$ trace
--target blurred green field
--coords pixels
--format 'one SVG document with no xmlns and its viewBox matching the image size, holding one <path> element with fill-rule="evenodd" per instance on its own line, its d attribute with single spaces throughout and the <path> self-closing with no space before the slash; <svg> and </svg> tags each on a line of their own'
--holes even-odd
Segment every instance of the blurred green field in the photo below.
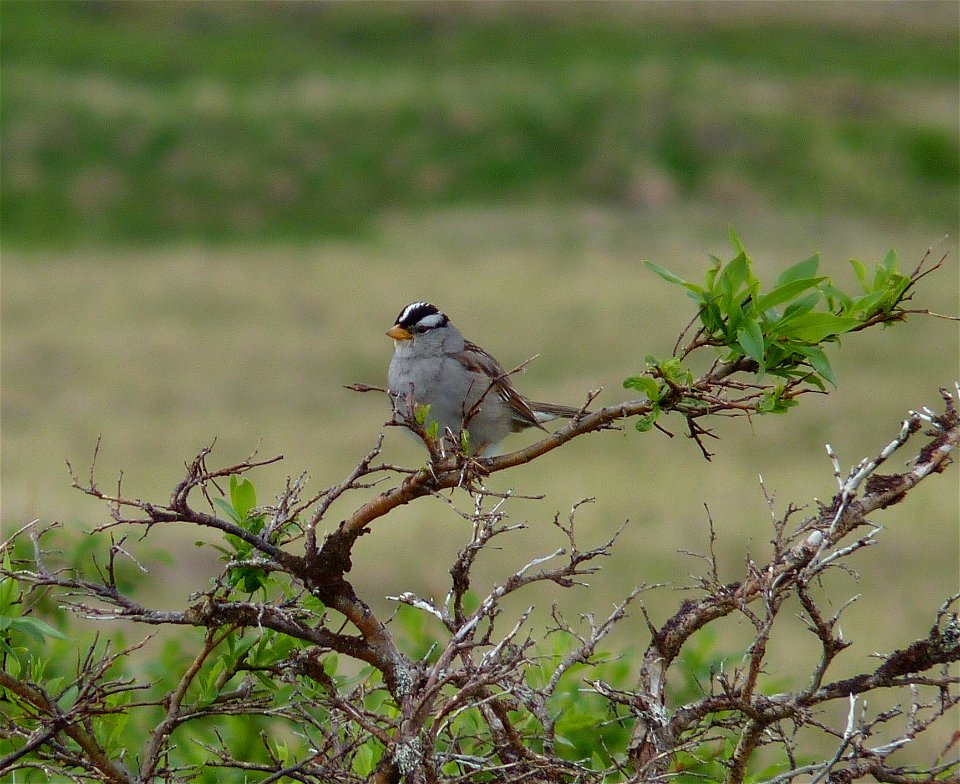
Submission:
<svg viewBox="0 0 960 784">
<path fill-rule="evenodd" d="M 658 208 L 692 198 L 721 203 L 778 203 L 812 209 L 877 214 L 909 225 L 917 212 L 954 225 L 958 176 L 956 8 L 952 3 L 748 4 L 402 4 L 58 3 L 9 0 L 2 7 L 3 237 L 19 243 L 53 245 L 187 241 L 312 240 L 319 234 L 368 230 L 383 209 L 419 209 L 454 203 L 594 202 L 625 207 Z"/>
<path fill-rule="evenodd" d="M 162 501 L 196 451 L 216 438 L 215 462 L 283 452 L 286 460 L 253 476 L 265 501 L 280 490 L 284 477 L 308 471 L 314 490 L 340 480 L 372 444 L 388 414 L 384 400 L 343 390 L 348 382 L 382 383 L 392 347 L 383 333 L 406 302 L 429 298 L 508 366 L 539 353 L 519 383 L 533 397 L 574 404 L 602 384 L 601 404 L 613 402 L 646 353 L 665 355 L 691 316 L 686 298 L 641 266 L 643 258 L 696 277 L 711 252 L 724 255 L 727 224 L 735 225 L 762 274 L 822 250 L 824 271 L 851 286 L 848 256 L 873 262 L 894 246 L 910 270 L 930 245 L 949 260 L 917 293 L 916 306 L 958 314 L 956 12 L 955 4 L 313 5 L 23 3 L 4 1 L 2 13 L 2 214 L 2 523 L 5 534 L 35 517 L 87 529 L 106 512 L 70 489 L 63 459 L 85 472 L 99 433 L 101 483 L 111 487 L 121 469 L 129 494 Z M 783 508 L 834 492 L 826 442 L 850 465 L 887 444 L 908 409 L 939 404 L 937 389 L 957 379 L 960 344 L 955 323 L 919 318 L 880 333 L 850 336 L 833 354 L 839 387 L 830 397 L 810 396 L 790 415 L 719 424 L 715 460 L 707 464 L 689 440 L 633 432 L 597 434 L 491 482 L 547 499 L 512 503 L 513 519 L 531 527 L 480 562 L 479 586 L 562 544 L 549 521 L 587 495 L 598 499 L 579 513 L 585 545 L 599 543 L 629 518 L 619 545 L 587 592 L 546 588 L 515 603 L 602 613 L 639 581 L 685 585 L 702 566 L 681 552 L 706 550 L 706 503 L 716 523 L 723 578 L 739 579 L 746 557 L 765 558 L 771 525 L 757 475 Z M 860 579 L 838 574 L 830 590 L 834 605 L 863 594 L 846 612 L 845 637 L 855 641 L 836 673 L 859 671 L 867 655 L 923 636 L 958 579 L 958 486 L 947 475 L 881 515 L 880 544 L 856 556 Z M 385 613 L 396 593 L 445 594 L 448 562 L 469 533 L 444 504 L 421 503 L 392 515 L 361 541 L 352 575 L 359 592 Z M 216 558 L 187 531 L 154 532 L 144 545 L 173 550 L 173 562 L 145 557 L 160 605 L 173 606 L 206 584 Z M 798 625 L 774 642 L 785 672 L 807 672 L 814 652 Z M 411 466 L 423 461 L 418 446 L 391 429 L 384 457 Z M 685 595 L 667 587 L 644 600 L 660 620 Z M 644 645 L 646 631 L 635 616 L 610 646 Z M 745 629 L 730 626 L 718 646 L 733 656 Z M 946 742 L 934 738 L 902 758 L 927 758 Z M 331 525 L 360 500 L 334 507 Z"/>
</svg>

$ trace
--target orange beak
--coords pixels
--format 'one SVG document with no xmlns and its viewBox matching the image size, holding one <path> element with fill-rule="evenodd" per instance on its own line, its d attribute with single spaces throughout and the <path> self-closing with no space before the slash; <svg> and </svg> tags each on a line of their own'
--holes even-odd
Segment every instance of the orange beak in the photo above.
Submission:
<svg viewBox="0 0 960 784">
<path fill-rule="evenodd" d="M 413 339 L 413 334 L 405 328 L 399 325 L 394 325 L 391 329 L 386 332 L 386 335 L 396 340 L 409 340 Z"/>
</svg>

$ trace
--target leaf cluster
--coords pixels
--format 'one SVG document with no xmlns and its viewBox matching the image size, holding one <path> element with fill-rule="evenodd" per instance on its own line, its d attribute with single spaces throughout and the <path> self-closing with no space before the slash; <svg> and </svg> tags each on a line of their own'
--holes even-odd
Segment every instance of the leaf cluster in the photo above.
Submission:
<svg viewBox="0 0 960 784">
<path fill-rule="evenodd" d="M 259 535 L 263 530 L 266 520 L 265 515 L 256 513 L 257 500 L 255 487 L 248 478 L 234 475 L 230 477 L 229 491 L 231 501 L 218 497 L 213 498 L 213 502 L 232 522 L 255 535 Z M 255 548 L 250 542 L 227 533 L 224 538 L 230 549 L 217 546 L 231 565 L 227 573 L 227 582 L 232 586 L 241 586 L 244 592 L 251 594 L 257 591 L 266 589 L 269 578 L 266 572 L 260 567 L 249 563 L 255 552 Z"/>
<path fill-rule="evenodd" d="M 635 426 L 642 432 L 652 429 L 665 409 L 680 410 L 695 418 L 699 412 L 717 413 L 716 398 L 704 381 L 714 384 L 731 373 L 746 372 L 753 374 L 752 393 L 729 401 L 726 413 L 783 413 L 798 404 L 798 396 L 809 391 L 823 391 L 837 383 L 827 351 L 845 335 L 880 324 L 886 325 L 901 321 L 909 311 L 903 307 L 915 282 L 932 270 L 901 273 L 896 252 L 891 249 L 870 274 L 866 265 L 853 258 L 850 262 L 862 291 L 848 294 L 829 276 L 821 274 L 819 253 L 782 270 L 771 285 L 764 285 L 755 272 L 753 261 L 731 227 L 730 239 L 735 255 L 726 261 L 712 254 L 701 284 L 689 281 L 660 265 L 647 262 L 648 267 L 666 281 L 683 288 L 697 306 L 696 330 L 688 342 L 678 341 L 674 355 L 666 359 L 646 355 L 644 372 L 624 379 L 623 386 L 643 392 L 650 401 L 650 410 L 639 415 Z M 716 352 L 721 372 L 696 383 L 688 364 L 693 353 L 704 348 Z"/>
<path fill-rule="evenodd" d="M 825 344 L 838 342 L 842 335 L 872 323 L 902 320 L 902 312 L 899 308 L 912 282 L 911 277 L 899 272 L 896 252 L 892 250 L 876 266 L 871 278 L 865 265 L 854 258 L 850 261 L 862 289 L 862 293 L 850 295 L 841 290 L 829 276 L 819 274 L 820 255 L 816 254 L 783 270 L 768 291 L 763 291 L 761 282 L 753 271 L 753 262 L 732 228 L 729 237 L 738 254 L 726 262 L 713 255 L 702 284 L 686 281 L 663 267 L 647 262 L 647 266 L 667 281 L 683 287 L 697 305 L 701 327 L 693 344 L 685 349 L 684 354 L 701 345 L 711 345 L 725 350 L 724 361 L 735 362 L 741 358 L 753 359 L 759 377 L 768 374 L 788 379 L 800 378 L 821 388 L 827 383 L 835 385 L 835 377 L 824 350 Z"/>
</svg>

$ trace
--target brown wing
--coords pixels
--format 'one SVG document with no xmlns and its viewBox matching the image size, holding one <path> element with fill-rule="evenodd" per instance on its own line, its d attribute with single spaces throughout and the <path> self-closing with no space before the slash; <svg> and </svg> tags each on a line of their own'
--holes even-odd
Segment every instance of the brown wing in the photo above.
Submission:
<svg viewBox="0 0 960 784">
<path fill-rule="evenodd" d="M 497 360 L 477 345 L 469 341 L 465 341 L 464 350 L 454 356 L 467 370 L 489 380 L 489 388 L 481 391 L 482 395 L 495 394 L 508 404 L 516 424 L 515 430 L 520 430 L 526 427 L 536 427 L 545 431 L 526 399 L 515 389 L 508 374 Z"/>
</svg>

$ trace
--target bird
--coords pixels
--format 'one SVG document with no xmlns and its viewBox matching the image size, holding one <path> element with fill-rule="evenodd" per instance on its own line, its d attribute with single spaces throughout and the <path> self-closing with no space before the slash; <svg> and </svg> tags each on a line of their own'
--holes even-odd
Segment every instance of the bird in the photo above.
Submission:
<svg viewBox="0 0 960 784">
<path fill-rule="evenodd" d="M 455 438 L 466 429 L 469 449 L 473 454 L 486 457 L 498 454 L 502 440 L 509 434 L 532 428 L 538 428 L 547 432 L 542 423 L 561 417 L 571 418 L 583 413 L 581 409 L 560 405 L 531 401 L 516 390 L 509 375 L 494 357 L 478 345 L 466 339 L 443 311 L 428 302 L 416 301 L 403 308 L 386 334 L 394 340 L 394 352 L 388 371 L 388 387 L 395 399 L 398 414 L 402 417 L 408 416 L 407 401 L 410 396 L 415 404 L 429 406 L 426 422 L 437 421 L 440 436 L 449 431 Z"/>
</svg>

